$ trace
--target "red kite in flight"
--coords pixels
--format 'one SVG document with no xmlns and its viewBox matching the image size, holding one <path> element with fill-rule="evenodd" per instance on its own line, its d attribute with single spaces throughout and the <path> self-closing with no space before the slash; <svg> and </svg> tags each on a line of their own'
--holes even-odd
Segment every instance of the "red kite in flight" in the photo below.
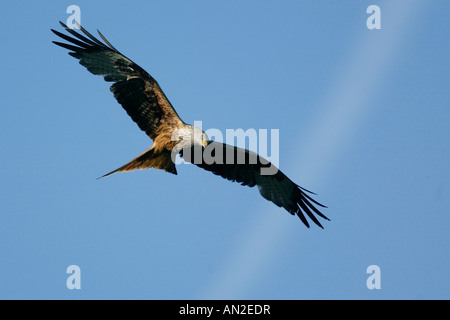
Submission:
<svg viewBox="0 0 450 320">
<path fill-rule="evenodd" d="M 113 83 L 110 88 L 115 98 L 141 130 L 145 132 L 153 142 L 150 148 L 133 160 L 104 176 L 117 172 L 149 168 L 161 169 L 173 174 L 177 174 L 174 155 L 180 154 L 183 159 L 224 178 L 251 187 L 257 186 L 261 195 L 266 199 L 283 208 L 293 215 L 297 215 L 305 225 L 309 227 L 305 214 L 317 225 L 323 227 L 314 214 L 324 219 L 330 220 L 314 206 L 326 207 L 313 199 L 307 193 L 313 193 L 297 185 L 267 160 L 248 150 L 208 140 L 207 136 L 201 129 L 185 123 L 179 116 L 154 78 L 131 60 L 114 48 L 102 34 L 98 32 L 104 43 L 97 39 L 78 24 L 78 28 L 85 34 L 78 33 L 61 22 L 60 23 L 72 37 L 51 29 L 55 34 L 70 43 L 53 42 L 57 45 L 70 50 L 69 54 L 75 58 L 94 75 L 103 76 L 104 80 Z M 271 175 L 260 174 L 262 169 L 272 167 L 276 169 Z M 196 159 L 196 153 L 199 149 L 201 153 L 200 160 Z M 206 153 L 210 156 L 207 160 Z"/>
</svg>

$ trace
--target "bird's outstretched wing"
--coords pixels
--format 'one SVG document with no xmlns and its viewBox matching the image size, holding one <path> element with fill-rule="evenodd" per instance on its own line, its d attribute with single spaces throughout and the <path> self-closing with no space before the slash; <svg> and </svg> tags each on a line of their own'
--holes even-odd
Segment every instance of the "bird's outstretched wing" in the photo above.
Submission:
<svg viewBox="0 0 450 320">
<path fill-rule="evenodd" d="M 293 182 L 283 173 L 275 167 L 267 160 L 248 150 L 217 142 L 209 142 L 208 146 L 204 148 L 195 147 L 188 150 L 182 150 L 181 155 L 185 160 L 228 180 L 238 182 L 242 185 L 252 187 L 257 186 L 261 195 L 266 199 L 283 208 L 293 215 L 297 215 L 308 228 L 309 224 L 305 216 L 307 216 L 319 227 L 323 228 L 315 214 L 327 220 L 330 220 L 318 210 L 315 206 L 326 207 L 315 200 L 307 193 L 313 193 L 299 186 Z M 271 174 L 263 174 L 265 168 Z"/>
<path fill-rule="evenodd" d="M 60 22 L 65 29 L 73 37 L 51 29 L 57 35 L 70 43 L 52 42 L 71 51 L 68 54 L 78 59 L 80 64 L 93 74 L 103 76 L 105 81 L 114 82 L 110 88 L 116 99 L 136 124 L 153 140 L 159 135 L 164 134 L 169 137 L 173 130 L 180 127 L 183 123 L 155 79 L 140 67 L 113 47 L 99 31 L 98 32 L 104 43 L 93 36 L 82 27 L 77 25 L 84 34 L 79 33 Z"/>
</svg>

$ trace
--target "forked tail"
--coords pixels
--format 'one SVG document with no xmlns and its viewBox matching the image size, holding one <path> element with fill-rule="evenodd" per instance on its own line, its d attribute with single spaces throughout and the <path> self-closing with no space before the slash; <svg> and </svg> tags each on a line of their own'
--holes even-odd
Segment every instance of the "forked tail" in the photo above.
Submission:
<svg viewBox="0 0 450 320">
<path fill-rule="evenodd" d="M 114 173 L 119 172 L 131 171 L 139 169 L 146 169 L 153 168 L 160 169 L 173 174 L 177 174 L 174 162 L 172 160 L 171 156 L 171 152 L 165 149 L 161 152 L 155 152 L 153 148 L 151 148 L 146 151 L 137 157 L 126 164 L 117 169 L 106 174 L 98 178 L 102 178 L 108 176 Z"/>
</svg>

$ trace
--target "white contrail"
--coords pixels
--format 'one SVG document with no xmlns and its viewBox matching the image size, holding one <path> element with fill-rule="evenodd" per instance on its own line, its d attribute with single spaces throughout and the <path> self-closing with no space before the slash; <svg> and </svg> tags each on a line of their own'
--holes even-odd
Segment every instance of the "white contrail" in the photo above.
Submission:
<svg viewBox="0 0 450 320">
<path fill-rule="evenodd" d="M 336 87 L 332 88 L 324 100 L 318 104 L 318 110 L 325 110 L 312 125 L 310 132 L 305 138 L 308 143 L 294 159 L 300 159 L 300 163 L 291 164 L 292 173 L 294 167 L 302 167 L 302 181 L 316 181 L 315 186 L 322 180 L 331 164 L 339 155 L 339 151 L 348 143 L 357 126 L 364 121 L 369 99 L 376 88 L 380 84 L 387 69 L 395 59 L 401 48 L 401 41 L 420 6 L 417 1 L 385 1 L 381 7 L 382 29 L 369 31 L 364 36 L 342 75 L 337 75 Z M 264 272 L 264 266 L 275 251 L 280 245 L 283 234 L 289 229 L 290 219 L 277 219 L 274 225 L 274 219 L 267 218 L 262 220 L 248 233 L 242 236 L 241 244 L 225 261 L 217 276 L 212 279 L 201 295 L 201 299 L 241 299 Z M 361 7 L 361 14 L 366 15 L 365 8 Z M 360 28 L 367 28 L 364 23 Z"/>
</svg>

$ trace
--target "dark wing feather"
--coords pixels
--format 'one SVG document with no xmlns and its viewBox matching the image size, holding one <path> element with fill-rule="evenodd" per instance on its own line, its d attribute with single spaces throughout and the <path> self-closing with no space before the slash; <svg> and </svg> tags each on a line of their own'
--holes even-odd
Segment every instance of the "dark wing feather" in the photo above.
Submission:
<svg viewBox="0 0 450 320">
<path fill-rule="evenodd" d="M 144 70 L 113 47 L 99 31 L 99 35 L 106 43 L 102 42 L 78 25 L 83 35 L 67 27 L 64 23 L 59 22 L 72 37 L 51 29 L 57 35 L 70 43 L 52 41 L 56 44 L 71 51 L 69 54 L 79 60 L 80 64 L 93 74 L 103 76 L 105 81 L 114 82 L 111 87 L 114 96 L 128 114 L 149 137 L 154 140 L 161 132 L 169 133 L 184 124 L 177 114 L 154 78 Z"/>
<path fill-rule="evenodd" d="M 286 175 L 276 168 L 267 160 L 248 150 L 216 142 L 210 142 L 206 148 L 194 148 L 186 150 L 182 150 L 181 155 L 185 160 L 226 179 L 234 182 L 238 182 L 242 185 L 252 187 L 257 186 L 261 195 L 266 199 L 283 208 L 293 215 L 297 215 L 308 228 L 309 224 L 305 216 L 308 216 L 317 226 L 324 228 L 313 213 L 323 218 L 329 220 L 326 216 L 321 213 L 314 205 L 325 207 L 325 206 L 314 200 L 307 194 L 311 192 L 299 186 L 290 180 Z M 261 169 L 264 168 L 268 169 L 271 167 L 275 169 L 272 175 L 263 175 Z"/>
</svg>

